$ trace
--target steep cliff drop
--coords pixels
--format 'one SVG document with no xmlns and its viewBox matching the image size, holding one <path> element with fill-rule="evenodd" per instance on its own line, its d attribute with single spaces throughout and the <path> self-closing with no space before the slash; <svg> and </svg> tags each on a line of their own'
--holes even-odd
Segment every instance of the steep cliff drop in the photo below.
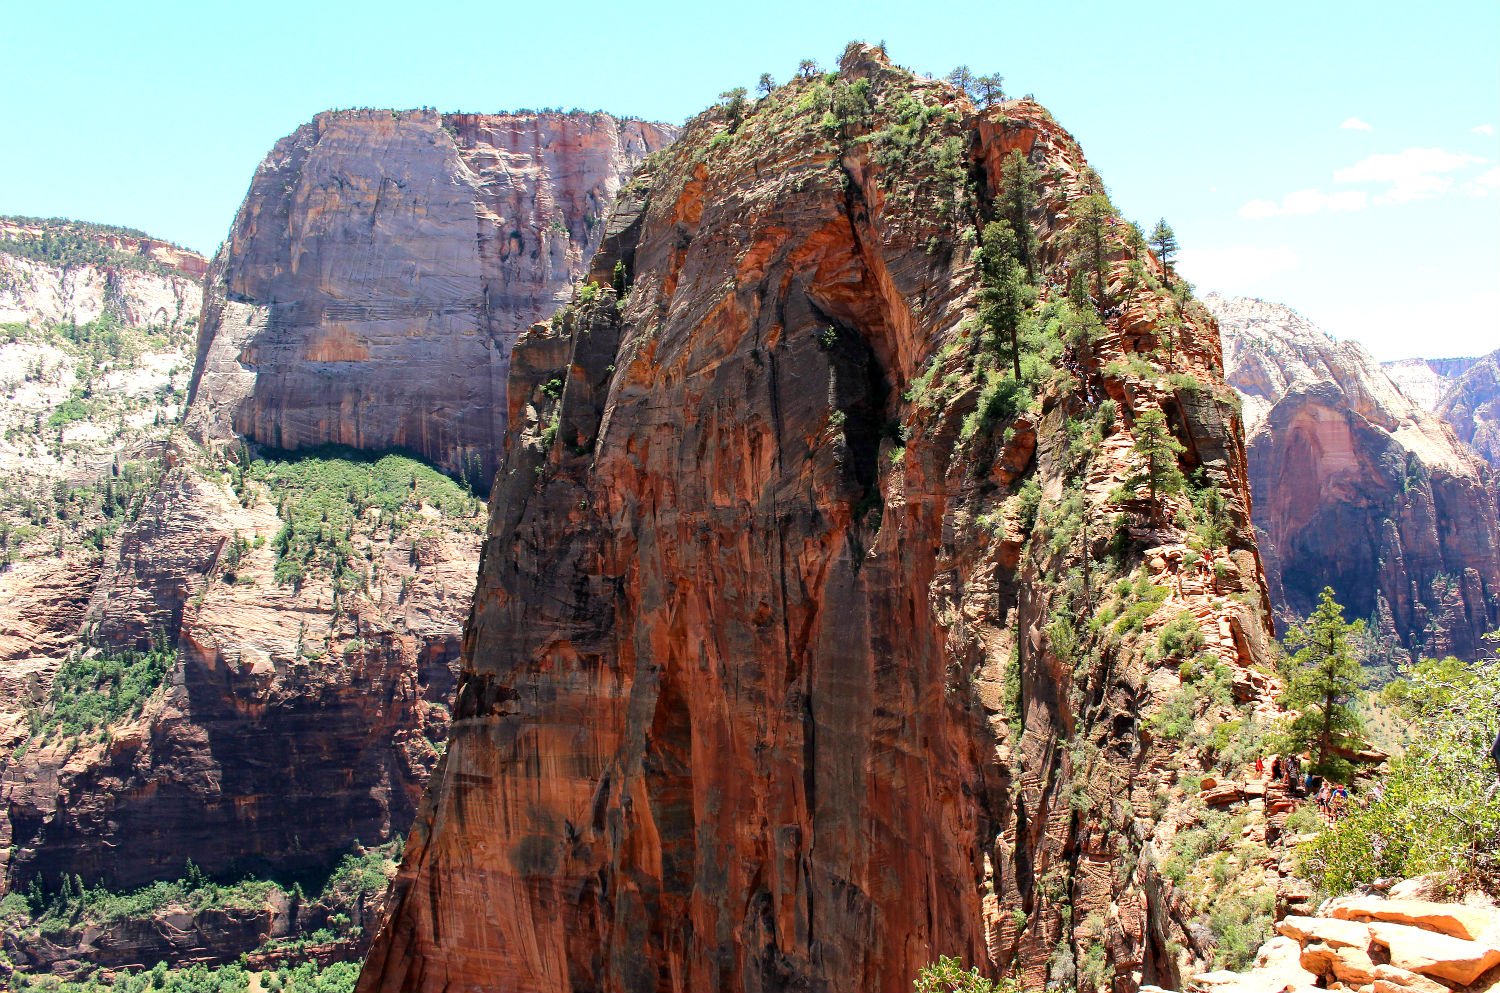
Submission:
<svg viewBox="0 0 1500 993">
<path fill-rule="evenodd" d="M 1252 534 L 1238 404 L 1222 378 L 1217 326 L 1195 301 L 1175 298 L 1134 228 L 1119 222 L 1075 142 L 1036 103 L 1014 100 L 982 111 L 947 86 L 892 67 L 881 50 L 851 45 L 836 75 L 797 79 L 741 114 L 733 104 L 703 114 L 622 193 L 589 288 L 562 315 L 522 336 L 511 361 L 509 447 L 495 490 L 448 751 L 427 793 L 360 991 L 780 990 L 906 991 L 920 966 L 951 953 L 991 974 L 1124 993 L 1214 956 L 1206 909 L 1159 869 L 1218 747 L 1206 728 L 1252 726 L 1271 712 L 1274 681 L 1260 670 L 1270 611 Z M 987 320 L 1002 290 L 976 266 L 975 237 L 994 216 L 1011 216 L 1040 237 L 1030 256 L 1042 297 L 1022 321 L 1023 381 Z M 1221 881 L 1215 897 L 1227 902 L 1240 883 Z M 627 293 L 608 286 L 621 262 Z"/>
<path fill-rule="evenodd" d="M 487 490 L 504 437 L 505 384 L 511 347 L 520 331 L 561 304 L 601 238 L 604 214 L 633 164 L 670 141 L 676 129 L 602 114 L 477 115 L 382 111 L 326 112 L 278 143 L 257 171 L 226 245 L 210 271 L 187 427 L 204 443 L 245 440 L 284 451 L 335 443 L 366 451 L 406 450 Z"/>
<path fill-rule="evenodd" d="M 1244 394 L 1255 524 L 1265 533 L 1264 550 L 1273 602 L 1286 619 L 1307 615 L 1324 586 L 1332 586 L 1351 616 L 1369 619 L 1377 665 L 1454 654 L 1473 659 L 1486 649 L 1480 637 L 1500 625 L 1500 478 L 1458 439 L 1449 424 L 1414 400 L 1355 342 L 1336 342 L 1287 307 L 1247 298 L 1223 298 L 1210 294 L 1205 302 L 1224 328 L 1227 379 Z M 1431 399 L 1448 394 L 1445 387 L 1428 391 Z M 1482 430 L 1482 417 L 1468 421 Z"/>
<path fill-rule="evenodd" d="M 211 266 L 186 423 L 201 447 L 177 432 L 152 452 L 151 473 L 129 494 L 94 560 L 69 589 L 67 626 L 28 681 L 10 680 L 24 706 L 0 708 L 6 758 L 0 783 L 0 889 L 56 891 L 61 879 L 119 890 L 182 876 L 187 860 L 215 878 L 325 873 L 356 845 L 377 846 L 405 832 L 445 739 L 463 619 L 469 610 L 483 521 L 481 498 L 408 455 L 417 455 L 482 489 L 504 415 L 503 377 L 515 331 L 551 314 L 555 298 L 580 277 L 604 233 L 604 215 L 636 161 L 673 137 L 675 129 L 594 114 L 449 115 L 386 111 L 327 113 L 278 144 L 257 173 L 225 248 Z M 79 968 L 173 961 L 231 961 L 270 937 L 292 938 L 302 907 L 256 906 L 242 928 L 140 926 L 147 944 L 116 922 L 72 921 L 73 932 L 5 934 L 6 949 L 18 964 L 43 971 L 62 959 Z M 40 655 L 36 645 L 3 646 L 7 658 Z M 121 705 L 121 669 L 140 692 Z"/>
</svg>

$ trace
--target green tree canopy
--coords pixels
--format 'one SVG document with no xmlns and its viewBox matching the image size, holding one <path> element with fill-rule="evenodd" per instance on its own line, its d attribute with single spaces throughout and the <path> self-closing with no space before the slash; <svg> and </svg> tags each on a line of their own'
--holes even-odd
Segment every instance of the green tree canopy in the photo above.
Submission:
<svg viewBox="0 0 1500 993">
<path fill-rule="evenodd" d="M 1039 242 L 1031 220 L 1037 205 L 1038 172 L 1019 150 L 1013 150 L 1001 163 L 1001 189 L 997 211 L 1004 220 L 1008 221 L 1016 236 L 1016 257 L 1026 269 L 1029 278 L 1034 281 L 1036 276 L 1036 254 Z"/>
<path fill-rule="evenodd" d="M 1346 622 L 1333 590 L 1325 587 L 1313 612 L 1305 622 L 1292 628 L 1286 639 L 1287 646 L 1298 650 L 1286 662 L 1287 687 L 1280 700 L 1282 706 L 1297 712 L 1287 729 L 1288 744 L 1295 750 L 1312 754 L 1311 772 L 1345 782 L 1352 774 L 1352 765 L 1337 751 L 1360 746 L 1362 725 L 1355 706 L 1366 676 L 1352 646 L 1362 629 L 1364 621 Z"/>
<path fill-rule="evenodd" d="M 1178 249 L 1178 244 L 1173 230 L 1164 218 L 1160 218 L 1149 236 L 1149 241 L 1162 265 L 1164 273 L 1170 277 L 1171 261 Z"/>
<path fill-rule="evenodd" d="M 1021 242 L 1009 221 L 1002 219 L 991 222 L 984 228 L 980 264 L 981 287 L 980 296 L 980 321 L 986 332 L 1005 344 L 1011 360 L 1013 379 L 1022 380 L 1020 333 L 1022 319 L 1035 299 L 1035 292 L 1018 257 Z"/>
<path fill-rule="evenodd" d="M 1136 416 L 1133 427 L 1134 437 L 1133 453 L 1141 462 L 1140 472 L 1132 481 L 1133 485 L 1147 483 L 1150 500 L 1155 504 L 1160 497 L 1181 490 L 1185 482 L 1178 463 L 1178 455 L 1184 451 L 1184 446 L 1175 438 L 1163 412 L 1158 409 L 1149 409 Z"/>
</svg>

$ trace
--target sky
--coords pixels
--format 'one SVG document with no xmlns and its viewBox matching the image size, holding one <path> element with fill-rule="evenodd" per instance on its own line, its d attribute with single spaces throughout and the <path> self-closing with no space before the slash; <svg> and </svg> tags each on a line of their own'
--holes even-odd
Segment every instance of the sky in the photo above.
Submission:
<svg viewBox="0 0 1500 993">
<path fill-rule="evenodd" d="M 0 2 L 0 46 L 8 66 L 0 161 L 0 213 L 70 217 L 137 227 L 208 253 L 223 239 L 256 166 L 277 139 L 325 108 L 360 106 L 486 111 L 548 106 L 581 107 L 680 123 L 733 86 L 753 86 L 762 71 L 785 79 L 805 57 L 831 68 L 847 40 L 884 41 L 897 64 L 940 75 L 959 64 L 1004 75 L 1009 93 L 1033 93 L 1077 137 L 1125 215 L 1147 227 L 1165 216 L 1182 244 L 1180 268 L 1200 290 L 1252 295 L 1290 305 L 1336 336 L 1360 340 L 1382 359 L 1473 354 L 1500 348 L 1500 5 L 1492 0 L 1221 3 L 1029 2 L 950 3 L 831 0 L 729 4 L 659 0 L 650 3 L 366 2 Z"/>
</svg>

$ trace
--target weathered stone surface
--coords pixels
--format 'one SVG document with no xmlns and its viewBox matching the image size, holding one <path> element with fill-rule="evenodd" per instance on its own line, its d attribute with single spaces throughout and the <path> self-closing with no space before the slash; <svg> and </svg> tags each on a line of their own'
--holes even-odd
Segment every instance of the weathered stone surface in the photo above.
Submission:
<svg viewBox="0 0 1500 993">
<path fill-rule="evenodd" d="M 609 289 L 516 345 L 510 382 L 511 444 L 497 483 L 448 752 L 415 825 L 387 921 L 361 975 L 361 990 L 907 990 L 919 966 L 953 953 L 995 975 L 1015 964 L 1027 988 L 1041 988 L 1059 943 L 1105 944 L 1118 991 L 1179 978 L 1167 943 L 1194 944 L 1149 851 L 1170 841 L 1145 814 L 1181 750 L 1143 734 L 1140 722 L 1170 691 L 1141 656 L 1103 647 L 1096 666 L 1063 656 L 1052 622 L 1081 614 L 1061 583 L 1085 542 L 1035 543 L 1000 508 L 1020 484 L 999 486 L 990 473 L 1009 421 L 964 432 L 982 385 L 965 377 L 978 281 L 960 239 L 966 176 L 992 196 L 1007 152 L 1032 156 L 1045 176 L 1035 222 L 1048 266 L 1061 263 L 1085 182 L 1081 152 L 1039 106 L 1018 101 L 981 115 L 943 84 L 911 78 L 866 48 L 846 54 L 840 82 L 869 81 L 874 132 L 906 96 L 932 106 L 931 154 L 877 155 L 875 143 L 830 141 L 812 79 L 789 84 L 732 132 L 717 112 L 700 119 L 646 176 L 640 218 L 611 228 L 638 231 L 623 305 Z M 1159 338 L 1160 298 L 1124 292 L 1125 249 L 1110 258 L 1115 307 L 1097 340 L 1066 356 L 1079 372 L 1045 388 L 1026 470 L 1052 502 L 1071 486 L 1099 522 L 1119 508 L 1129 518 L 1128 566 L 1152 577 L 1143 550 L 1183 546 L 1183 534 L 1139 501 L 1106 510 L 1109 497 L 1132 472 L 1130 426 L 1139 412 L 1162 408 L 1226 502 L 1231 547 L 1215 550 L 1207 571 L 1162 565 L 1169 597 L 1153 627 L 1182 609 L 1201 619 L 1212 653 L 1234 672 L 1247 671 L 1266 635 L 1263 585 L 1249 527 L 1245 463 L 1212 320 L 1196 309 L 1176 343 L 1174 368 L 1198 378 L 1208 399 L 1186 404 L 1159 378 L 1108 372 Z M 1119 411 L 1075 476 L 1065 417 Z M 995 693 L 1015 653 L 1016 735 Z M 930 385 L 954 376 L 953 391 L 924 400 L 918 379 L 931 363 Z M 1094 763 L 1066 745 L 1082 740 L 1099 755 Z M 941 173 L 943 147 L 962 167 Z M 818 111 L 797 115 L 804 92 Z"/>
<path fill-rule="evenodd" d="M 504 437 L 506 380 L 512 343 L 520 331 L 565 302 L 602 236 L 609 204 L 636 161 L 670 141 L 676 129 L 599 114 L 447 115 L 423 111 L 326 112 L 278 143 L 258 169 L 224 248 L 211 268 L 187 427 L 198 438 L 213 443 L 242 438 L 285 451 L 335 443 L 369 451 L 406 449 L 487 489 Z"/>
<path fill-rule="evenodd" d="M 1500 913 L 1495 908 L 1428 901 L 1372 898 L 1353 898 L 1340 902 L 1331 911 L 1332 916 L 1339 919 L 1357 921 L 1382 921 L 1406 924 L 1468 940 L 1480 940 L 1491 934 L 1500 932 Z"/>
<path fill-rule="evenodd" d="M 1358 344 L 1334 341 L 1288 308 L 1245 298 L 1224 299 L 1211 294 L 1205 300 L 1224 327 L 1226 375 L 1244 397 L 1256 525 L 1266 535 L 1263 548 L 1273 600 L 1286 620 L 1308 614 L 1322 588 L 1332 585 L 1350 617 L 1371 618 L 1385 644 L 1397 646 L 1387 661 L 1447 654 L 1475 657 L 1483 650 L 1482 634 L 1500 625 L 1500 479 L 1454 437 L 1452 429 L 1406 396 Z"/>
<path fill-rule="evenodd" d="M 1357 922 L 1325 918 L 1291 915 L 1277 922 L 1276 929 L 1279 934 L 1292 938 L 1302 943 L 1317 942 L 1334 949 L 1345 948 L 1368 949 L 1371 943 L 1370 927 Z"/>
<path fill-rule="evenodd" d="M 1413 972 L 1462 985 L 1471 984 L 1488 970 L 1500 964 L 1500 949 L 1488 944 L 1470 941 L 1401 924 L 1377 922 L 1368 926 L 1375 942 L 1388 950 L 1391 965 Z"/>
</svg>

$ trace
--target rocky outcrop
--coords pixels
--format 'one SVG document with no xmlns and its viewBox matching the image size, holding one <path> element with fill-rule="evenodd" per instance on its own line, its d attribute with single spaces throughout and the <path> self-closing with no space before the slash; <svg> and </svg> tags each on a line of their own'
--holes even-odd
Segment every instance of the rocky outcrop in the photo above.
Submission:
<svg viewBox="0 0 1500 993">
<path fill-rule="evenodd" d="M 1244 397 L 1256 525 L 1261 531 L 1273 600 L 1285 620 L 1307 615 L 1323 587 L 1332 586 L 1351 617 L 1368 618 L 1381 643 L 1394 647 L 1391 660 L 1419 655 L 1476 657 L 1485 647 L 1480 637 L 1500 624 L 1500 480 L 1455 438 L 1449 426 L 1405 395 L 1358 344 L 1333 340 L 1286 307 L 1246 298 L 1223 298 L 1210 294 L 1206 301 L 1224 329 L 1226 375 Z"/>
<path fill-rule="evenodd" d="M 1153 723 L 1168 697 L 1185 704 L 1188 725 L 1270 705 L 1275 682 L 1254 668 L 1268 636 L 1265 592 L 1249 524 L 1245 458 L 1213 320 L 1193 303 L 1179 311 L 1154 260 L 1114 225 L 1103 228 L 1102 326 L 1064 303 L 1085 194 L 1098 188 L 1075 142 L 1035 103 L 1015 101 L 982 113 L 946 86 L 894 69 L 878 50 L 851 45 L 837 77 L 794 80 L 736 122 L 724 108 L 701 117 L 621 198 L 612 241 L 592 268 L 602 278 L 623 261 L 629 293 L 596 286 L 561 317 L 524 335 L 512 356 L 508 454 L 497 481 L 448 750 L 418 819 L 360 990 L 908 990 L 917 968 L 946 953 L 1038 989 L 1046 981 L 1126 992 L 1145 979 L 1172 982 L 1210 939 L 1193 931 L 1156 869 L 1171 832 L 1157 804 L 1181 769 L 1203 770 L 1203 747 Z M 1034 226 L 1045 319 L 1026 372 L 1037 400 L 1009 395 L 998 343 L 975 328 L 980 278 L 968 246 L 1004 188 L 1001 165 L 1015 151 L 1041 170 Z M 1131 453 L 1142 416 L 1164 412 L 1216 531 L 1200 530 L 1186 497 L 1152 503 Z M 1170 619 L 1227 690 L 1204 696 L 1162 632 Z M 1108 952 L 1096 971 L 1075 968 L 1096 946 Z"/>
<path fill-rule="evenodd" d="M 97 736 L 39 736 L 8 766 L 0 782 L 0 867 L 12 888 L 52 884 L 65 872 L 116 889 L 179 876 L 189 859 L 211 874 L 304 871 L 327 867 L 356 840 L 375 845 L 405 831 L 445 736 L 461 618 L 466 610 L 477 557 L 475 518 L 440 518 L 435 508 L 418 509 L 419 528 L 365 520 L 349 539 L 372 579 L 365 588 L 345 591 L 327 569 L 314 569 L 297 585 L 277 580 L 278 493 L 248 484 L 238 500 L 217 470 L 188 450 L 184 450 L 111 552 L 82 620 L 85 639 L 95 650 L 146 649 L 155 641 L 179 647 L 180 660 L 142 714 Z M 114 854 L 123 843 L 133 852 L 128 860 Z M 231 566 L 231 545 L 244 549 Z"/>
<path fill-rule="evenodd" d="M 505 384 L 511 346 L 521 330 L 565 301 L 603 233 L 603 220 L 615 192 L 636 162 L 671 141 L 674 128 L 594 114 L 444 115 L 427 111 L 326 112 L 278 143 L 260 167 L 210 276 L 187 427 L 201 441 L 245 439 L 274 449 L 297 450 L 335 443 L 367 451 L 407 450 L 486 489 L 504 436 Z"/>
</svg>

